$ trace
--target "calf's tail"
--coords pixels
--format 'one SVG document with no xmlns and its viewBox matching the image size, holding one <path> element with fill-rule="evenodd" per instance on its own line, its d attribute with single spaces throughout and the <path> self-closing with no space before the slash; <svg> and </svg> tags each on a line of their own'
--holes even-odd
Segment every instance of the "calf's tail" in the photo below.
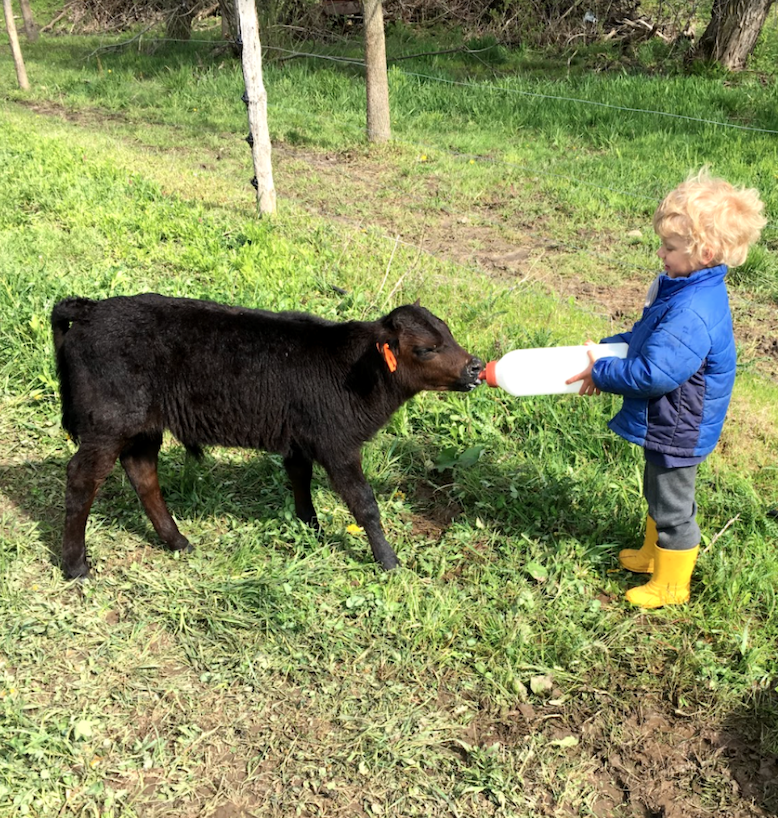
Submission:
<svg viewBox="0 0 778 818">
<path fill-rule="evenodd" d="M 55 349 L 58 359 L 65 335 L 73 322 L 87 319 L 96 303 L 94 300 L 78 297 L 70 297 L 60 301 L 54 306 L 51 316 L 51 323 Z"/>
<path fill-rule="evenodd" d="M 51 314 L 51 324 L 54 342 L 62 408 L 62 425 L 74 440 L 78 441 L 78 431 L 71 398 L 70 375 L 66 356 L 63 349 L 66 334 L 74 322 L 87 321 L 96 303 L 92 300 L 80 297 L 71 297 L 58 302 L 54 307 Z"/>
</svg>

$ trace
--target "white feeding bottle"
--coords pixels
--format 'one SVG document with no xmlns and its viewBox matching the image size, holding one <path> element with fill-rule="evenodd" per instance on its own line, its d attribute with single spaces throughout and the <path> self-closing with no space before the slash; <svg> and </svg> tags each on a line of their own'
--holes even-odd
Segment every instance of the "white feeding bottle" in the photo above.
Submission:
<svg viewBox="0 0 778 818">
<path fill-rule="evenodd" d="M 498 360 L 489 362 L 480 376 L 491 387 L 500 387 L 514 396 L 522 396 L 569 393 L 578 393 L 581 385 L 580 381 L 566 385 L 565 380 L 584 371 L 590 364 L 589 351 L 598 359 L 602 357 L 626 358 L 628 346 L 625 342 L 614 343 L 522 349 L 511 351 Z"/>
</svg>

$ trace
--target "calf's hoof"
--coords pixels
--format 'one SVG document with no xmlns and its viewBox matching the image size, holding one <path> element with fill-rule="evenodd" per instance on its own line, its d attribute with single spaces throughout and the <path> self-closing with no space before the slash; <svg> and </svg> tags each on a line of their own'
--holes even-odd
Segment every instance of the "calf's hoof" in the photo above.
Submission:
<svg viewBox="0 0 778 818">
<path fill-rule="evenodd" d="M 194 551 L 194 547 L 190 543 L 187 538 L 180 534 L 171 541 L 166 543 L 167 547 L 174 552 L 190 553 Z"/>
<path fill-rule="evenodd" d="M 382 568 L 386 571 L 392 571 L 402 566 L 399 560 L 396 555 L 392 555 L 392 557 L 383 559 L 380 563 Z"/>
<path fill-rule="evenodd" d="M 65 578 L 67 580 L 74 580 L 80 582 L 82 582 L 89 577 L 89 565 L 85 562 L 84 562 L 74 566 L 67 566 L 63 569 Z"/>
</svg>

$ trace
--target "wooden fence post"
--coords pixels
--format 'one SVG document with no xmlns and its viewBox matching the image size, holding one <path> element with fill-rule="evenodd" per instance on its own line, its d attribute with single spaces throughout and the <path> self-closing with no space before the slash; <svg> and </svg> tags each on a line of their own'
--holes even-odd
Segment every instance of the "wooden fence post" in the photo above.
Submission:
<svg viewBox="0 0 778 818">
<path fill-rule="evenodd" d="M 246 92 L 244 98 L 248 109 L 249 132 L 248 140 L 251 147 L 255 176 L 252 182 L 257 192 L 257 202 L 260 215 L 270 215 L 276 211 L 276 194 L 273 181 L 271 158 L 271 145 L 267 120 L 267 95 L 263 84 L 261 48 L 258 21 L 255 0 L 236 0 L 240 35 L 242 42 L 242 65 Z"/>
<path fill-rule="evenodd" d="M 367 109 L 367 134 L 369 142 L 382 143 L 389 141 L 391 137 L 389 97 L 382 0 L 364 0 L 364 21 Z"/>
<path fill-rule="evenodd" d="M 30 42 L 34 42 L 38 40 L 39 34 L 38 28 L 35 23 L 32 11 L 30 7 L 30 0 L 20 0 L 20 4 L 23 20 L 23 24 L 25 35 Z"/>
<path fill-rule="evenodd" d="M 7 31 L 9 39 L 18 81 L 20 88 L 25 91 L 30 89 L 30 85 L 27 76 L 19 43 L 11 2 L 11 0 L 3 0 L 3 7 Z"/>
</svg>

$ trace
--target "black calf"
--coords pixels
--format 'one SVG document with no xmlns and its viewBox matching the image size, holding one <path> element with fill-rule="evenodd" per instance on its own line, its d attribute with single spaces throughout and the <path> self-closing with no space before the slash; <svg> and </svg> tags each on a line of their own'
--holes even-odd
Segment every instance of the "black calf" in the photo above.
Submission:
<svg viewBox="0 0 778 818">
<path fill-rule="evenodd" d="M 172 551 L 189 546 L 168 512 L 158 483 L 157 462 L 164 429 L 168 429 L 192 452 L 206 445 L 248 447 L 280 452 L 292 486 L 297 516 L 311 525 L 319 526 L 311 495 L 312 462 L 319 461 L 368 538 L 375 559 L 387 570 L 398 566 L 397 556 L 385 538 L 375 498 L 361 470 L 361 448 L 404 402 L 422 390 L 469 391 L 478 386 L 482 362 L 458 346 L 445 323 L 417 304 L 399 307 L 377 321 L 336 323 L 302 313 L 275 313 L 200 301 L 147 294 L 96 301 L 71 297 L 56 304 L 51 315 L 61 392 L 63 426 L 80 445 L 67 468 L 66 513 L 62 555 L 64 572 L 70 579 L 88 575 L 84 528 L 98 488 L 119 458 L 157 533 Z"/>
</svg>

